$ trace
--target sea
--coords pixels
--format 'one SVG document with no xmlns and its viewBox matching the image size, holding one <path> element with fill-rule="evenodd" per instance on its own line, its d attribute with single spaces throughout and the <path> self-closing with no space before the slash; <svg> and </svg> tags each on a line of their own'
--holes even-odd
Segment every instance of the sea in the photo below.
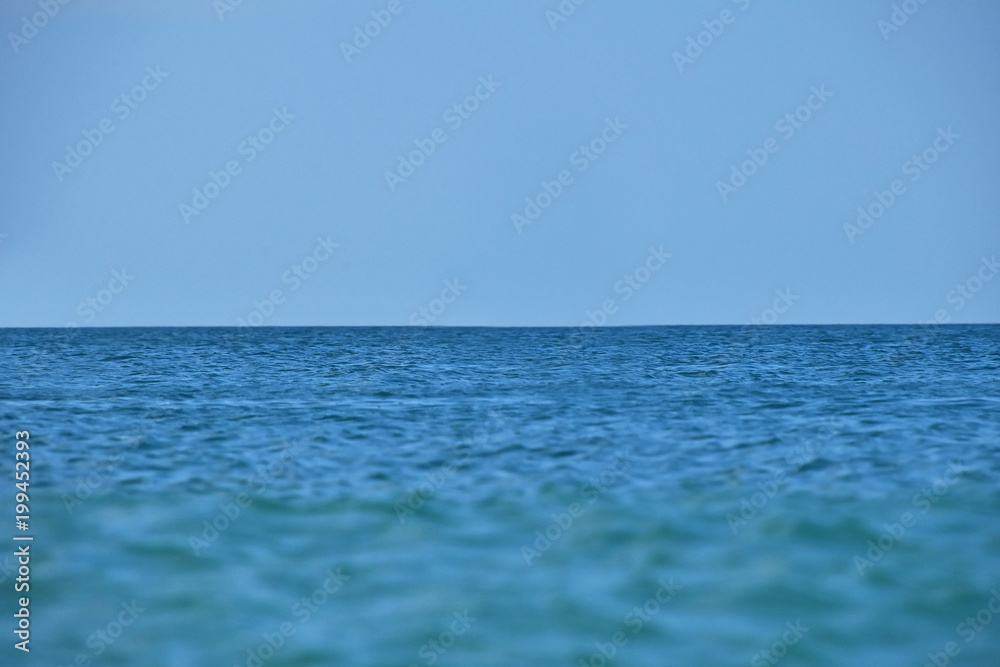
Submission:
<svg viewBox="0 0 1000 667">
<path fill-rule="evenodd" d="M 911 326 L 708 326 L 592 328 L 255 328 L 0 329 L 0 502 L 2 665 L 186 667 L 371 666 L 711 666 L 715 665 L 1000 666 L 1000 325 Z"/>
</svg>

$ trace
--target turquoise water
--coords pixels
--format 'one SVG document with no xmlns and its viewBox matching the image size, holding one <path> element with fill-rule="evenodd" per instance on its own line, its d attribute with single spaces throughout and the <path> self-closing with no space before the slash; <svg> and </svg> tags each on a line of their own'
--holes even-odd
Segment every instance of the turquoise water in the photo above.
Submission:
<svg viewBox="0 0 1000 667">
<path fill-rule="evenodd" d="M 1000 562 L 1000 326 L 887 327 L 670 327 L 605 329 L 261 329 L 243 335 L 227 329 L 0 330 L 0 398 L 9 525 L 13 537 L 14 431 L 31 432 L 31 654 L 14 651 L 12 546 L 0 552 L 0 598 L 8 626 L 1 664 L 46 665 L 651 665 L 999 665 L 1000 657 Z"/>
</svg>

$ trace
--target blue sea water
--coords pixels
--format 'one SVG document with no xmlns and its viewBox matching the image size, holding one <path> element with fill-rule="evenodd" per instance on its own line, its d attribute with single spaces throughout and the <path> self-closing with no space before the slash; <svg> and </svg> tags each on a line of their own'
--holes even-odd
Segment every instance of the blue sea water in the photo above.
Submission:
<svg viewBox="0 0 1000 667">
<path fill-rule="evenodd" d="M 657 327 L 586 329 L 356 328 L 0 330 L 0 409 L 8 546 L 0 552 L 0 600 L 6 620 L 3 665 L 267 665 L 886 665 L 1000 665 L 1000 561 L 1000 326 L 813 326 L 809 327 Z M 31 654 L 14 650 L 14 478 L 15 431 L 30 430 Z"/>
</svg>

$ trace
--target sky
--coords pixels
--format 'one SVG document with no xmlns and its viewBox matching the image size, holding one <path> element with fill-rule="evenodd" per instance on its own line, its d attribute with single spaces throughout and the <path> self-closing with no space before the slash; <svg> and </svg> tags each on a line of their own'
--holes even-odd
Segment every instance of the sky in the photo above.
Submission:
<svg viewBox="0 0 1000 667">
<path fill-rule="evenodd" d="M 989 0 L 849 0 L 805 3 L 722 0 L 683 3 L 546 0 L 471 1 L 371 0 L 348 2 L 237 0 L 5 0 L 0 6 L 0 181 L 0 327 L 381 325 L 514 326 L 1000 322 L 1000 136 L 1000 4 Z"/>
</svg>

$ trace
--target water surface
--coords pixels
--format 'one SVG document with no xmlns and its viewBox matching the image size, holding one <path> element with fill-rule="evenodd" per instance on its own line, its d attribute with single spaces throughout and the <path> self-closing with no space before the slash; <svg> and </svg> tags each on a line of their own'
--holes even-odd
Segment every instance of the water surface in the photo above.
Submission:
<svg viewBox="0 0 1000 667">
<path fill-rule="evenodd" d="M 8 629 L 5 664 L 69 665 L 81 655 L 95 665 L 602 665 L 824 665 L 922 665 L 954 641 L 954 665 L 997 665 L 1000 620 L 964 627 L 1000 588 L 1000 326 L 858 327 L 669 327 L 594 329 L 268 328 L 239 334 L 233 329 L 0 330 L 0 419 L 12 453 L 14 430 L 30 429 L 32 448 L 32 654 L 14 652 Z M 15 609 L 10 560 L 1 571 L 4 609 Z"/>
</svg>

